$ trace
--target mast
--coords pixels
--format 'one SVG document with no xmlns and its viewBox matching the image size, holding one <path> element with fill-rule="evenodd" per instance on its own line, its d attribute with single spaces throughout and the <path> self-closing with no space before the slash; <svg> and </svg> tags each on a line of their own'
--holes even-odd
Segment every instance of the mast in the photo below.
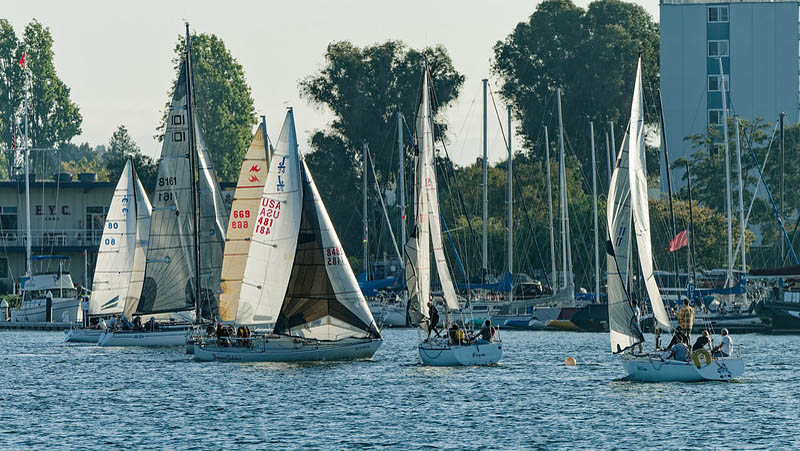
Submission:
<svg viewBox="0 0 800 451">
<path fill-rule="evenodd" d="M 670 161 L 667 144 L 665 125 L 665 121 L 663 111 L 663 104 L 660 89 L 659 91 L 659 113 L 661 125 L 661 143 L 663 148 L 665 161 L 665 167 L 670 213 L 670 223 L 673 239 L 676 235 L 676 224 L 673 205 L 673 194 L 671 182 Z M 675 283 L 673 286 L 677 288 L 680 283 L 678 261 L 677 253 L 673 252 L 673 263 L 675 275 Z"/>
<path fill-rule="evenodd" d="M 612 157 L 610 145 L 609 140 L 609 135 L 607 131 L 606 130 L 605 135 L 607 159 L 608 182 L 610 186 L 612 172 L 611 167 L 613 158 Z"/>
<path fill-rule="evenodd" d="M 29 178 L 30 172 L 30 165 L 29 161 L 30 157 L 29 139 L 28 134 L 29 129 L 28 112 L 28 71 L 26 67 L 23 67 L 25 74 L 24 120 L 25 133 L 24 152 L 25 180 L 26 221 L 26 277 L 32 277 L 32 244 L 31 221 L 30 194 L 30 182 Z"/>
<path fill-rule="evenodd" d="M 545 125 L 544 130 L 546 161 L 547 184 L 548 200 L 549 222 L 550 246 L 551 268 L 551 287 L 555 293 L 557 277 L 556 268 L 555 246 L 554 239 L 553 210 L 551 179 L 551 167 L 549 147 L 549 142 L 548 129 Z"/>
<path fill-rule="evenodd" d="M 483 79 L 483 148 L 482 175 L 483 190 L 482 197 L 482 284 L 486 283 L 488 272 L 488 229 L 487 225 L 488 217 L 488 203 L 487 186 L 488 182 L 487 165 L 487 89 L 488 79 Z"/>
<path fill-rule="evenodd" d="M 363 216 L 362 221 L 363 225 L 362 248 L 362 259 L 366 280 L 369 280 L 368 253 L 368 201 L 367 197 L 368 183 L 367 154 L 368 150 L 366 141 L 364 141 L 362 145 L 362 206 Z"/>
<path fill-rule="evenodd" d="M 725 80 L 722 61 L 722 58 L 719 58 L 719 65 L 722 83 L 722 100 L 723 122 L 723 139 L 725 156 L 724 160 L 725 162 L 726 198 L 727 230 L 727 271 L 725 287 L 732 281 L 733 249 L 732 248 L 732 223 L 731 200 L 730 165 L 728 135 L 728 129 L 727 100 L 726 96 L 727 84 Z"/>
<path fill-rule="evenodd" d="M 186 99 L 187 105 L 187 125 L 189 129 L 188 138 L 188 147 L 191 167 L 192 187 L 193 219 L 193 231 L 195 274 L 195 297 L 196 321 L 199 322 L 202 314 L 201 297 L 200 250 L 199 239 L 200 217 L 199 205 L 198 170 L 197 157 L 193 111 L 193 88 L 191 72 L 191 47 L 188 21 L 186 24 L 185 63 L 187 67 Z"/>
<path fill-rule="evenodd" d="M 784 187 L 785 189 L 784 180 L 785 158 L 785 144 L 784 125 L 785 113 L 781 112 L 780 115 L 780 166 L 779 189 L 780 198 L 779 203 L 780 203 L 779 208 L 780 222 L 782 223 L 784 219 Z M 784 264 L 785 256 L 785 244 L 784 240 L 780 240 L 780 261 L 778 266 L 782 266 Z"/>
<path fill-rule="evenodd" d="M 561 102 L 561 90 L 557 87 L 558 117 L 559 115 L 559 147 L 560 151 L 559 160 L 560 208 L 561 218 L 562 245 L 563 287 L 566 288 L 569 286 L 569 276 L 567 271 L 568 265 L 568 248 L 568 237 L 567 200 L 566 186 L 564 145 L 563 134 L 563 124 Z"/>
<path fill-rule="evenodd" d="M 399 110 L 397 113 L 397 120 L 398 134 L 397 138 L 398 142 L 399 169 L 398 176 L 398 186 L 400 210 L 400 241 L 401 245 L 405 243 L 406 237 L 406 209 L 404 187 L 404 163 L 403 144 L 402 121 L 402 114 Z"/>
<path fill-rule="evenodd" d="M 512 110 L 510 105 L 507 106 L 508 122 L 508 178 L 507 182 L 508 192 L 508 241 L 507 246 L 508 270 L 512 277 L 512 281 L 511 288 L 509 292 L 509 301 L 513 301 L 513 199 L 512 188 L 513 166 L 513 159 L 512 144 L 511 140 L 512 136 Z"/>
<path fill-rule="evenodd" d="M 614 122 L 609 120 L 610 138 L 610 148 L 612 157 L 611 158 L 611 172 L 615 169 L 616 147 L 614 132 Z"/>
<path fill-rule="evenodd" d="M 696 274 L 695 249 L 694 232 L 693 209 L 690 166 L 688 160 L 686 162 L 687 182 L 689 205 L 690 226 L 689 231 L 690 242 L 689 251 L 691 255 L 692 278 L 692 282 L 696 284 Z"/>
<path fill-rule="evenodd" d="M 740 132 L 740 119 L 737 115 L 735 125 L 737 161 L 738 193 L 739 212 L 740 220 L 740 236 L 741 258 L 741 265 L 742 277 L 744 277 L 746 273 L 746 262 L 745 239 L 745 225 L 743 201 L 743 192 L 742 171 L 743 171 L 741 159 Z M 744 302 L 747 303 L 747 294 L 745 290 L 744 298 Z"/>
<path fill-rule="evenodd" d="M 597 184 L 596 161 L 596 151 L 595 146 L 593 122 L 590 121 L 590 137 L 591 145 L 592 169 L 593 210 L 594 234 L 594 269 L 595 283 L 594 287 L 595 293 L 595 298 L 599 303 L 600 291 L 599 246 L 598 216 L 597 199 Z"/>
</svg>

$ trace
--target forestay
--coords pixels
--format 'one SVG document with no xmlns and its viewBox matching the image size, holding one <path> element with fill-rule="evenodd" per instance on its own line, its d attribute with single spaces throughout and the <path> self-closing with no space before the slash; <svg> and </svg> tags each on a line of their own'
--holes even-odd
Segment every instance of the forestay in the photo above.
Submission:
<svg viewBox="0 0 800 451">
<path fill-rule="evenodd" d="M 607 245 L 607 264 L 609 328 L 612 353 L 623 351 L 643 341 L 643 336 L 635 321 L 628 294 L 628 272 L 631 255 L 631 217 L 629 169 L 630 134 L 627 131 L 616 161 L 616 167 L 612 175 L 609 190 L 607 212 L 607 220 L 610 239 Z"/>
<path fill-rule="evenodd" d="M 298 157 L 297 141 L 293 115 L 293 110 L 288 110 L 274 150 L 270 158 L 269 167 L 260 201 L 249 248 L 235 321 L 241 324 L 275 323 L 283 300 L 286 293 L 296 252 L 303 198 Z"/>
<path fill-rule="evenodd" d="M 354 337 L 380 338 L 380 334 L 358 284 L 309 171 L 304 162 L 300 162 L 303 179 L 303 205 L 296 253 L 286 296 L 283 302 L 275 329 L 276 333 L 322 340 L 338 340 Z"/>
<path fill-rule="evenodd" d="M 235 321 L 245 269 L 252 240 L 251 239 L 256 224 L 268 169 L 268 147 L 264 132 L 266 125 L 262 123 L 258 128 L 244 157 L 234 195 L 227 232 L 222 267 L 220 305 L 220 320 L 225 321 Z"/>
<path fill-rule="evenodd" d="M 138 233 L 136 190 L 137 180 L 130 159 L 126 163 L 112 197 L 99 247 L 90 300 L 89 315 L 111 315 L 123 312 L 127 302 L 135 302 L 140 294 L 135 293 L 135 299 L 128 299 L 130 282 L 134 271 Z M 141 205 L 144 212 L 149 216 L 145 205 Z"/>
<path fill-rule="evenodd" d="M 653 271 L 653 258 L 651 240 L 646 167 L 644 137 L 643 98 L 641 76 L 641 59 L 639 59 L 637 70 L 629 130 L 629 165 L 631 190 L 630 194 L 633 222 L 636 234 L 636 240 L 643 278 L 651 304 L 654 317 L 661 329 L 665 331 L 671 331 L 672 327 L 668 318 Z"/>
</svg>

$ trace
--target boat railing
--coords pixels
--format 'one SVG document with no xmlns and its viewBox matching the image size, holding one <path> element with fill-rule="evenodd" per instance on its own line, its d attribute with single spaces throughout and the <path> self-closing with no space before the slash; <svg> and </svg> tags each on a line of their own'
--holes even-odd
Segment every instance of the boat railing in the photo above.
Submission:
<svg viewBox="0 0 800 451">
<path fill-rule="evenodd" d="M 91 246 L 95 247 L 100 245 L 103 230 L 89 229 L 82 229 L 35 229 L 31 231 L 31 245 L 35 247 L 47 247 L 51 246 L 60 247 Z M 0 237 L 5 247 L 24 247 L 27 242 L 27 236 L 24 230 L 5 230 L 0 233 Z"/>
</svg>

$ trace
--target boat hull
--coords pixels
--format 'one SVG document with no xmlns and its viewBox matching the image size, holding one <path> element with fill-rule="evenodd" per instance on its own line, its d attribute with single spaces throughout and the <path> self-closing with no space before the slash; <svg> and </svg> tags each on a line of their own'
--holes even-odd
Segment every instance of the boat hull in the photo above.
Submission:
<svg viewBox="0 0 800 451">
<path fill-rule="evenodd" d="M 498 342 L 475 344 L 460 346 L 452 346 L 443 341 L 439 342 L 437 341 L 431 342 L 427 341 L 420 344 L 418 348 L 420 357 L 423 365 L 434 366 L 465 366 L 488 365 L 498 363 L 502 356 L 502 343 Z"/>
<path fill-rule="evenodd" d="M 105 331 L 101 329 L 73 328 L 65 331 L 65 342 L 80 343 L 88 343 L 97 344 L 99 338 Z"/>
<path fill-rule="evenodd" d="M 21 308 L 12 312 L 13 320 L 19 322 L 46 322 L 46 301 L 43 299 L 35 299 L 33 300 L 24 301 Z M 61 322 L 78 322 L 79 303 L 77 299 L 73 298 L 54 298 L 52 304 L 52 321 Z"/>
<path fill-rule="evenodd" d="M 198 361 L 266 362 L 337 361 L 370 359 L 381 345 L 382 339 L 347 339 L 336 341 L 321 341 L 282 336 L 274 337 L 255 338 L 250 340 L 251 345 L 237 346 L 219 346 L 214 342 L 194 345 L 194 359 Z"/>
<path fill-rule="evenodd" d="M 177 327 L 152 331 L 107 331 L 100 335 L 97 342 L 101 346 L 146 346 L 150 347 L 165 346 L 185 346 L 190 328 L 187 325 L 186 327 Z"/>
<path fill-rule="evenodd" d="M 772 333 L 800 333 L 800 303 L 778 302 L 762 302 L 757 305 L 756 312 Z"/>
<path fill-rule="evenodd" d="M 691 361 L 687 362 L 672 360 L 663 360 L 657 355 L 652 355 L 641 357 L 623 356 L 622 361 L 625 370 L 631 380 L 646 382 L 689 382 L 712 381 L 722 381 L 734 379 L 744 375 L 744 362 L 739 358 L 714 360 L 710 363 L 699 368 Z"/>
</svg>

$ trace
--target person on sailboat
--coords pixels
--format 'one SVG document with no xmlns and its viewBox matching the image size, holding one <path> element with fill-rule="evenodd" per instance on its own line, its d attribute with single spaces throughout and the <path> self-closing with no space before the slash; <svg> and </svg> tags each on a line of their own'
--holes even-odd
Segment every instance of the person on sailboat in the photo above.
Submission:
<svg viewBox="0 0 800 451">
<path fill-rule="evenodd" d="M 685 331 L 687 338 L 691 336 L 692 329 L 694 320 L 694 310 L 689 303 L 689 299 L 684 297 L 683 301 L 683 305 L 678 313 L 678 325 Z"/>
<path fill-rule="evenodd" d="M 494 329 L 491 325 L 491 321 L 487 318 L 482 328 L 478 332 L 473 339 L 479 343 L 483 342 L 488 343 L 492 342 L 494 334 Z M 482 340 L 478 342 L 477 340 Z"/>
<path fill-rule="evenodd" d="M 436 336 L 440 336 L 439 331 L 437 330 L 439 319 L 440 319 L 438 311 L 432 301 L 429 301 L 428 305 L 430 314 L 429 324 L 428 331 L 428 338 L 430 338 L 431 331 L 435 332 Z"/>
<path fill-rule="evenodd" d="M 711 346 L 711 341 L 708 330 L 704 330 L 701 335 L 695 342 L 692 348 L 692 352 L 699 350 L 704 349 Z"/>
<path fill-rule="evenodd" d="M 666 349 L 668 350 L 672 349 L 675 345 L 679 343 L 683 343 L 688 346 L 689 341 L 687 336 L 685 335 L 681 326 L 678 326 L 676 329 L 672 339 Z"/>
<path fill-rule="evenodd" d="M 721 334 L 722 338 L 722 342 L 717 346 L 713 348 L 712 353 L 714 357 L 730 357 L 732 353 L 733 347 L 732 339 L 729 334 L 727 329 L 722 329 Z"/>
</svg>

